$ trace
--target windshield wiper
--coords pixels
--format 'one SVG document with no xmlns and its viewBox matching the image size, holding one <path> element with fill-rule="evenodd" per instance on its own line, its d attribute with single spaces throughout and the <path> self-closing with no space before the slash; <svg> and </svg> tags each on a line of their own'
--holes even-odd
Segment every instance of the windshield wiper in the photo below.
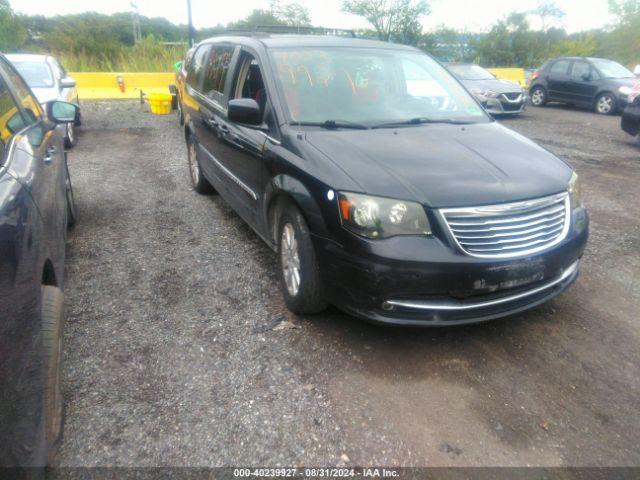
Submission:
<svg viewBox="0 0 640 480">
<path fill-rule="evenodd" d="M 370 128 L 363 124 L 342 120 L 327 120 L 322 122 L 291 122 L 291 125 L 300 126 L 317 126 L 328 129 L 337 129 L 341 128 L 358 129 L 365 130 Z"/>
<path fill-rule="evenodd" d="M 401 126 L 406 126 L 415 125 L 443 123 L 445 124 L 462 125 L 471 124 L 475 122 L 450 119 L 433 119 L 426 117 L 416 117 L 411 119 L 402 121 L 391 122 L 373 126 L 374 127 L 370 127 L 374 129 L 383 128 L 391 128 Z"/>
</svg>

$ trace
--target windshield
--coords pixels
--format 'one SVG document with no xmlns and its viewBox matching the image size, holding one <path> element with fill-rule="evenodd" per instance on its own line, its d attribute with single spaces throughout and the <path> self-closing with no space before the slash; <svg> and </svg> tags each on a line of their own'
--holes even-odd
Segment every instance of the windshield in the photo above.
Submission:
<svg viewBox="0 0 640 480">
<path fill-rule="evenodd" d="M 457 78 L 464 80 L 491 80 L 496 78 L 492 74 L 483 68 L 479 66 L 475 65 L 449 65 L 448 68 Z"/>
<path fill-rule="evenodd" d="M 294 123 L 320 123 L 331 121 L 369 126 L 405 122 L 419 117 L 433 121 L 486 122 L 491 121 L 464 88 L 441 66 L 427 55 L 416 52 L 391 49 L 351 48 L 330 47 L 324 48 L 273 49 L 271 53 L 288 112 Z"/>
<path fill-rule="evenodd" d="M 605 78 L 635 78 L 635 75 L 629 70 L 625 67 L 615 61 L 609 60 L 597 59 L 599 60 L 592 60 L 592 62 Z"/>
<path fill-rule="evenodd" d="M 49 65 L 43 62 L 13 62 L 15 67 L 30 87 L 35 88 L 45 88 L 54 86 L 54 79 Z"/>
</svg>

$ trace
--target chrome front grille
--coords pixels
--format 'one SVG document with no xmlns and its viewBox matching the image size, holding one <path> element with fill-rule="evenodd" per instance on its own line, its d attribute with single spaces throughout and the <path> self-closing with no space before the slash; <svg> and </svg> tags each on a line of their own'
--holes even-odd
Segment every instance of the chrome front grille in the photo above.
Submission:
<svg viewBox="0 0 640 480">
<path fill-rule="evenodd" d="M 513 93 L 505 93 L 501 95 L 502 98 L 512 103 L 520 103 L 523 99 L 523 94 L 519 92 L 515 92 Z"/>
<path fill-rule="evenodd" d="M 538 199 L 512 203 L 477 207 L 441 209 L 440 212 L 459 247 L 467 254 L 479 257 L 512 257 L 526 255 L 544 250 L 560 242 L 567 234 L 570 224 L 570 207 L 568 193 L 564 193 Z"/>
</svg>

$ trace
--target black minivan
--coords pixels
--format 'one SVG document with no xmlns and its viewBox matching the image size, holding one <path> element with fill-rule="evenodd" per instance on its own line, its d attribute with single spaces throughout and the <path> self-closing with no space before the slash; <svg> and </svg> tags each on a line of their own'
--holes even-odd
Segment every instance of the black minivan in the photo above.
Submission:
<svg viewBox="0 0 640 480">
<path fill-rule="evenodd" d="M 524 310 L 548 300 L 565 290 L 576 278 L 588 235 L 588 218 L 580 198 L 579 178 L 567 164 L 531 141 L 497 123 L 450 73 L 431 57 L 414 48 L 354 38 L 259 34 L 213 38 L 200 43 L 186 66 L 185 129 L 190 175 L 196 192 L 218 192 L 270 247 L 278 252 L 281 289 L 289 310 L 301 314 L 318 313 L 331 304 L 349 313 L 371 321 L 400 325 L 453 325 L 493 319 Z"/>
</svg>

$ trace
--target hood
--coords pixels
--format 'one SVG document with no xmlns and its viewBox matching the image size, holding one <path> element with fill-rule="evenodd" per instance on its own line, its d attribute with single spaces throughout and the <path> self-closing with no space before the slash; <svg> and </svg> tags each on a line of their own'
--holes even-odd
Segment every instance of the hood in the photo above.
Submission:
<svg viewBox="0 0 640 480">
<path fill-rule="evenodd" d="M 306 140 L 345 172 L 360 188 L 362 193 L 416 201 L 431 207 L 450 207 L 483 205 L 515 201 L 545 196 L 566 190 L 572 171 L 564 162 L 526 138 L 492 121 L 491 123 L 460 126 L 437 124 L 391 129 L 324 131 L 307 131 Z"/>
<path fill-rule="evenodd" d="M 33 88 L 31 89 L 36 97 L 39 103 L 43 104 L 47 102 L 52 100 L 56 100 L 60 99 L 59 92 L 54 86 L 50 88 Z"/>
<path fill-rule="evenodd" d="M 499 94 L 506 93 L 521 93 L 522 89 L 520 86 L 510 81 L 497 79 L 488 79 L 484 80 L 461 80 L 461 83 L 470 90 L 484 90 L 482 91 L 490 90 Z"/>
</svg>

